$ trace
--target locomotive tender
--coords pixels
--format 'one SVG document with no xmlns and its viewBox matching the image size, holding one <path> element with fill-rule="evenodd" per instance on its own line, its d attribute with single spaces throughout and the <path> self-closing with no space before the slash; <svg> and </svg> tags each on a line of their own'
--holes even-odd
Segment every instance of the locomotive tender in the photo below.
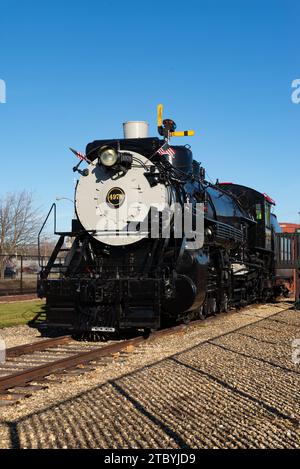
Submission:
<svg viewBox="0 0 300 469">
<path fill-rule="evenodd" d="M 253 302 L 270 300 L 280 293 L 281 286 L 276 283 L 274 248 L 275 233 L 280 230 L 276 217 L 271 211 L 274 202 L 268 196 L 248 187 L 231 183 L 209 183 L 205 178 L 205 170 L 193 157 L 190 146 L 170 145 L 170 138 L 174 136 L 193 135 L 192 131 L 176 132 L 176 124 L 170 119 L 162 120 L 162 105 L 158 109 L 158 131 L 162 138 L 147 137 L 147 124 L 143 122 L 124 123 L 124 139 L 97 140 L 87 145 L 86 156 L 74 151 L 81 160 L 74 170 L 80 173 L 75 193 L 76 216 L 72 221 L 72 231 L 59 234 L 57 244 L 46 266 L 42 268 L 38 282 L 38 295 L 46 298 L 48 324 L 69 326 L 79 333 L 92 333 L 100 337 L 110 332 L 118 332 L 125 329 L 156 329 L 168 324 L 200 318 Z M 184 209 L 178 216 L 184 218 L 187 209 L 195 227 L 202 208 L 204 242 L 200 246 L 189 242 L 183 229 L 181 236 L 175 233 L 175 213 L 178 206 Z M 65 248 L 66 237 L 72 241 L 70 249 Z M 83 160 L 89 164 L 86 169 L 80 169 Z M 157 229 L 154 237 L 151 224 L 156 224 Z M 64 251 L 63 263 L 57 262 Z"/>
</svg>

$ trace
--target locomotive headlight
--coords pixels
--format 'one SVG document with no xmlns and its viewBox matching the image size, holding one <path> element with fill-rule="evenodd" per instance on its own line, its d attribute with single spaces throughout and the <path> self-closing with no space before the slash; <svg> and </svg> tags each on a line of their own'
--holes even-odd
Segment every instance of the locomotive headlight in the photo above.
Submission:
<svg viewBox="0 0 300 469">
<path fill-rule="evenodd" d="M 99 150 L 98 155 L 100 161 L 104 166 L 109 167 L 113 166 L 114 165 L 118 162 L 119 157 L 118 153 L 114 148 L 110 147 L 104 147 Z"/>
</svg>

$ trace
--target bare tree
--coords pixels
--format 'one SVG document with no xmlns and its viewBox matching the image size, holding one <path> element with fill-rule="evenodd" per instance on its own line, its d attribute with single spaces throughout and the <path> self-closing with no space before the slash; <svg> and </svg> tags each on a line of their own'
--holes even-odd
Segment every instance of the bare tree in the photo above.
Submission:
<svg viewBox="0 0 300 469">
<path fill-rule="evenodd" d="M 45 257 L 49 257 L 51 255 L 56 244 L 55 240 L 52 239 L 53 237 L 49 235 L 44 235 L 41 237 L 40 244 L 40 255 Z M 26 248 L 23 252 L 24 256 L 29 256 L 36 257 L 38 254 L 38 248 L 37 243 L 34 244 L 26 246 Z"/>
<path fill-rule="evenodd" d="M 34 207 L 34 203 L 33 194 L 25 190 L 18 193 L 9 193 L 0 199 L 0 278 L 4 276 L 5 263 L 7 258 L 4 255 L 10 256 L 16 253 L 22 254 L 28 245 L 36 244 L 38 230 L 41 222 L 40 213 L 38 209 Z"/>
</svg>

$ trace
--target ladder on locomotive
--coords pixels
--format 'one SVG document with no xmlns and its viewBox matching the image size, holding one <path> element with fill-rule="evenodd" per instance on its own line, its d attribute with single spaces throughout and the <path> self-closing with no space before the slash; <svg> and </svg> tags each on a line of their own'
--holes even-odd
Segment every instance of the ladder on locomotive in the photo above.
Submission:
<svg viewBox="0 0 300 469">
<path fill-rule="evenodd" d="M 282 270 L 289 269 L 287 270 L 293 269 L 295 273 L 294 277 L 295 281 L 295 307 L 300 310 L 300 233 L 295 233 L 276 233 L 275 244 L 276 242 L 275 251 L 275 257 L 276 269 L 280 269 Z"/>
</svg>

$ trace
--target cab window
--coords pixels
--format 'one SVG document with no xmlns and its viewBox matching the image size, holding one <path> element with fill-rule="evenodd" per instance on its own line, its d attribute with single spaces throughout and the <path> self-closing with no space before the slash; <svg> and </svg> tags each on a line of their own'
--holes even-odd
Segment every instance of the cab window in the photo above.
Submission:
<svg viewBox="0 0 300 469">
<path fill-rule="evenodd" d="M 261 221 L 262 219 L 262 209 L 261 204 L 256 204 L 256 219 L 257 221 Z"/>
<path fill-rule="evenodd" d="M 271 205 L 268 203 L 266 203 L 265 206 L 265 225 L 270 228 L 271 226 Z"/>
</svg>

